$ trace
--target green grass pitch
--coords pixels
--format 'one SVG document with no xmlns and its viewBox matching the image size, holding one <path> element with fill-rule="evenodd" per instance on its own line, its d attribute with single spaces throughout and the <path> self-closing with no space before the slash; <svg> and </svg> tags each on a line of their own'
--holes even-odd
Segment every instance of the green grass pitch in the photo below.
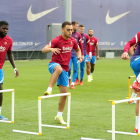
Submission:
<svg viewBox="0 0 140 140">
<path fill-rule="evenodd" d="M 84 80 L 84 86 L 77 85 L 74 90 L 69 89 L 72 95 L 71 108 L 70 130 L 42 127 L 43 135 L 41 136 L 27 134 L 17 133 L 13 133 L 12 130 L 14 129 L 27 131 L 38 132 L 38 96 L 42 96 L 44 92 L 47 88 L 51 75 L 48 70 L 48 64 L 50 60 L 17 61 L 15 62 L 20 74 L 19 78 L 14 78 L 14 72 L 9 62 L 5 62 L 3 69 L 4 71 L 4 89 L 8 89 L 15 88 L 15 124 L 4 123 L 0 122 L 0 140 L 80 140 L 81 137 L 98 138 L 108 140 L 112 139 L 111 133 L 107 133 L 107 130 L 111 130 L 111 115 L 112 107 L 111 102 L 108 102 L 108 100 L 118 100 L 125 99 L 128 95 L 128 76 L 134 75 L 130 67 L 130 60 L 122 60 L 121 58 L 109 59 L 102 58 L 96 62 L 95 69 L 93 77 L 94 79 L 91 83 L 87 83 L 87 75 L 85 71 Z M 122 103 L 116 105 L 116 131 L 134 132 L 135 123 L 135 104 Z M 46 124 L 59 125 L 54 119 L 56 115 L 58 107 L 58 102 L 59 98 L 42 99 L 42 123 Z M 10 119 L 11 115 L 11 93 L 4 93 L 4 97 L 2 111 L 2 115 Z M 140 138 L 137 136 L 132 136 L 126 135 L 116 134 L 116 140 L 137 140 Z M 53 94 L 59 93 L 59 88 L 55 85 L 53 89 Z M 66 120 L 67 114 L 67 104 L 63 114 L 64 120 Z M 130 80 L 133 81 L 134 79 Z"/>
</svg>

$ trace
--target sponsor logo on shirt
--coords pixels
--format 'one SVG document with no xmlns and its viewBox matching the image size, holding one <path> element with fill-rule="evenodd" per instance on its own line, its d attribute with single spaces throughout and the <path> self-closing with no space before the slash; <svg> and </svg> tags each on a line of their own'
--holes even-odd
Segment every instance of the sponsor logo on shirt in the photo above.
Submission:
<svg viewBox="0 0 140 140">
<path fill-rule="evenodd" d="M 90 42 L 90 45 L 94 45 L 94 43 Z"/>
<path fill-rule="evenodd" d="M 0 52 L 4 52 L 6 49 L 6 48 L 1 46 L 0 48 Z"/>
<path fill-rule="evenodd" d="M 82 40 L 82 43 L 84 43 L 84 40 Z"/>
<path fill-rule="evenodd" d="M 63 50 L 62 53 L 64 53 L 71 52 L 72 48 L 72 47 L 67 46 L 69 47 L 64 47 L 63 45 L 62 50 Z"/>
</svg>

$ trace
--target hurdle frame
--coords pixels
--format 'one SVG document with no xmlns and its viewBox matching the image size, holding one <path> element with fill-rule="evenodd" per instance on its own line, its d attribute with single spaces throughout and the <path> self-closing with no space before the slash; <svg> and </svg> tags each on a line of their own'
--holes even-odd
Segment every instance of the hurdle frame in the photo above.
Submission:
<svg viewBox="0 0 140 140">
<path fill-rule="evenodd" d="M 6 120 L 8 121 L 4 120 L 0 120 L 0 122 L 10 123 L 14 123 L 14 89 L 7 89 L 5 90 L 0 90 L 0 93 L 8 92 L 12 92 L 12 101 L 11 114 L 11 121 L 10 121 Z"/>
<path fill-rule="evenodd" d="M 135 135 L 140 136 L 140 120 L 138 123 L 138 133 L 125 132 L 119 131 L 115 131 L 115 104 L 117 104 L 131 101 L 135 101 L 139 100 L 140 101 L 140 97 L 136 97 L 138 98 L 128 99 L 127 99 L 115 101 L 112 102 L 112 130 L 107 130 L 108 133 L 112 133 L 112 140 L 115 140 L 115 133 L 122 134 L 131 135 Z M 140 103 L 139 104 L 139 118 L 140 116 Z"/>
<path fill-rule="evenodd" d="M 134 78 L 136 78 L 136 76 L 129 76 L 128 79 L 128 85 L 129 93 L 129 97 L 125 97 L 130 99 L 131 97 L 131 89 L 130 88 L 131 84 L 131 80 L 129 79 Z"/>
<path fill-rule="evenodd" d="M 16 130 L 13 129 L 13 132 L 25 133 L 27 134 L 42 135 L 42 127 L 49 127 L 56 128 L 69 129 L 70 127 L 70 112 L 71 98 L 71 93 L 59 93 L 61 94 L 56 94 L 44 96 L 39 96 L 38 99 L 38 124 L 39 132 L 32 132 L 28 131 Z M 68 96 L 68 103 L 67 118 L 67 127 L 63 126 L 59 126 L 53 125 L 42 124 L 41 111 L 41 99 L 45 99 L 55 97 L 61 97 L 63 96 Z"/>
</svg>

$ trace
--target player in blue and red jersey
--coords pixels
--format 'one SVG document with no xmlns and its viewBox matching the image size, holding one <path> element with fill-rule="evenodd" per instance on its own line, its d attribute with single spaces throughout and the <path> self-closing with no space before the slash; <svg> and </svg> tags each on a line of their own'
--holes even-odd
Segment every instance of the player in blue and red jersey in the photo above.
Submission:
<svg viewBox="0 0 140 140">
<path fill-rule="evenodd" d="M 42 51 L 43 53 L 47 53 L 51 51 L 53 52 L 52 59 L 48 66 L 49 72 L 52 74 L 47 91 L 44 92 L 44 95 L 49 95 L 52 93 L 52 89 L 56 82 L 57 80 L 57 86 L 59 86 L 60 93 L 66 93 L 68 92 L 69 82 L 68 78 L 69 62 L 71 58 L 72 49 L 75 49 L 77 57 L 77 58 L 81 63 L 81 51 L 76 41 L 72 36 L 71 38 L 72 32 L 72 24 L 69 22 L 67 21 L 62 24 L 62 35 L 59 36 L 54 39 L 48 44 L 44 47 Z M 62 115 L 65 106 L 66 100 L 66 96 L 61 96 L 59 102 L 59 106 L 58 110 L 57 115 L 54 120 L 58 120 L 61 124 L 66 124 L 66 122 L 64 122 Z"/>
<path fill-rule="evenodd" d="M 129 52 L 130 47 L 131 47 L 135 44 L 137 43 L 137 46 L 135 51 L 133 55 L 130 60 L 130 65 L 136 76 L 136 83 L 135 81 L 132 85 L 132 89 L 134 89 L 137 94 L 137 97 L 140 97 L 140 86 L 139 88 L 140 80 L 140 73 L 139 75 L 140 71 L 140 32 L 139 32 L 134 36 L 136 37 L 132 38 L 126 45 L 125 44 L 124 51 L 121 57 L 123 58 L 121 59 L 129 59 L 128 50 Z M 139 114 L 139 100 L 138 102 L 137 100 L 135 109 L 136 117 L 135 130 L 133 131 L 138 132 L 138 128 Z"/>
<path fill-rule="evenodd" d="M 92 58 L 91 47 L 90 43 L 90 39 L 88 35 L 84 33 L 84 30 L 85 28 L 83 24 L 80 24 L 79 27 L 79 33 L 81 34 L 83 47 L 84 53 L 84 61 L 80 63 L 80 85 L 83 85 L 83 81 L 85 68 L 86 59 L 86 55 L 89 55 L 90 60 Z M 75 85 L 79 84 L 75 82 Z M 78 75 L 77 78 L 78 80 Z M 87 51 L 88 49 L 88 53 Z"/>
<path fill-rule="evenodd" d="M 94 71 L 94 65 L 95 67 L 96 58 L 98 61 L 99 57 L 99 53 L 98 44 L 98 39 L 93 36 L 94 33 L 92 29 L 89 29 L 88 32 L 88 34 L 90 38 L 90 42 L 92 53 L 92 58 L 90 61 L 89 56 L 90 55 L 87 55 L 86 62 L 87 68 L 88 82 L 92 82 L 90 81 L 94 79 L 93 78 L 92 75 Z M 89 52 L 88 49 L 87 47 L 87 52 Z M 96 49 L 96 55 L 95 52 L 95 47 Z M 91 66 L 91 71 L 90 69 Z"/>
<path fill-rule="evenodd" d="M 14 71 L 16 75 L 15 77 L 18 77 L 19 75 L 18 71 L 17 70 L 15 65 L 14 60 L 12 53 L 12 46 L 13 42 L 12 38 L 7 35 L 9 25 L 8 22 L 4 21 L 0 21 L 0 90 L 3 90 L 3 85 L 4 79 L 3 70 L 2 68 L 4 64 L 5 60 L 6 52 L 8 57 L 8 58 L 10 62 L 14 69 Z M 8 120 L 8 119 L 2 116 L 1 113 L 2 104 L 3 98 L 3 93 L 0 93 L 0 120 Z"/>
<path fill-rule="evenodd" d="M 73 74 L 71 86 L 71 89 L 75 89 L 74 84 L 76 80 L 78 72 L 79 65 L 79 61 L 77 59 L 76 53 L 74 49 L 72 51 L 71 59 L 69 65 L 69 85 L 71 81 L 71 67 L 73 62 Z M 81 55 L 82 59 L 84 59 L 84 55 L 82 41 L 81 35 L 78 31 L 77 33 L 78 25 L 79 23 L 75 21 L 73 21 L 72 24 L 73 28 L 72 37 L 75 38 L 75 41 L 76 39 L 77 43 L 79 46 L 81 50 L 82 56 Z"/>
</svg>

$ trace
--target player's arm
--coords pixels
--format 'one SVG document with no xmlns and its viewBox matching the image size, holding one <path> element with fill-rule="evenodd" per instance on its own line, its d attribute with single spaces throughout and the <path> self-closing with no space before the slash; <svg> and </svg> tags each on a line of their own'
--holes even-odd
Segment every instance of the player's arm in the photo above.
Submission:
<svg viewBox="0 0 140 140">
<path fill-rule="evenodd" d="M 58 54 L 59 54 L 61 49 L 57 48 L 53 48 L 55 47 L 55 41 L 52 40 L 52 41 L 43 48 L 42 51 L 44 53 L 52 52 L 57 55 Z"/>
<path fill-rule="evenodd" d="M 96 56 L 97 54 L 96 58 L 98 61 L 99 57 L 99 51 L 98 42 L 97 40 L 96 47 Z"/>
<path fill-rule="evenodd" d="M 121 56 L 122 59 L 129 59 L 128 50 L 129 52 L 130 47 L 131 47 L 136 43 L 140 42 L 140 32 L 139 32 L 134 36 L 136 37 L 132 38 L 129 42 L 128 41 L 124 48 L 124 51 L 122 55 Z"/>
<path fill-rule="evenodd" d="M 83 47 L 81 34 L 79 32 L 79 40 L 78 38 L 79 42 L 79 46 L 81 50 L 82 56 L 83 61 L 84 59 L 84 52 Z"/>
<path fill-rule="evenodd" d="M 92 53 L 91 49 L 90 40 L 89 36 L 87 34 L 87 45 L 85 46 L 88 46 L 89 50 L 88 48 L 89 52 L 89 58 L 92 59 Z"/>
<path fill-rule="evenodd" d="M 16 75 L 15 77 L 18 77 L 19 75 L 19 73 L 15 65 L 13 55 L 11 50 L 9 50 L 8 52 L 7 50 L 7 55 L 9 60 L 11 64 L 14 69 L 14 71 Z"/>
<path fill-rule="evenodd" d="M 134 49 L 133 48 L 134 44 L 132 47 L 131 46 L 129 50 L 131 57 L 134 53 Z"/>
</svg>

